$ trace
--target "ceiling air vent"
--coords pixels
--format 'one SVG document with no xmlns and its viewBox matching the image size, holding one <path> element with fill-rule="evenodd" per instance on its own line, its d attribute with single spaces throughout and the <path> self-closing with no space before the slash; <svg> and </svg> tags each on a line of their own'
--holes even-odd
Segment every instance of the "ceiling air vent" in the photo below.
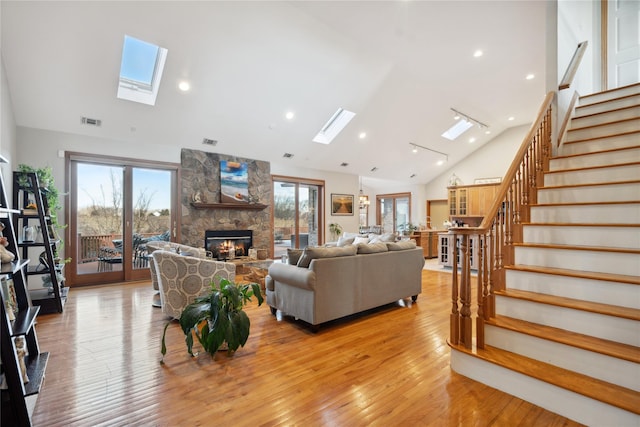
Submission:
<svg viewBox="0 0 640 427">
<path fill-rule="evenodd" d="M 217 145 L 218 141 L 216 140 L 215 140 L 204 138 L 202 142 L 203 144 L 213 146 Z"/>
<path fill-rule="evenodd" d="M 102 121 L 98 119 L 96 119 L 85 117 L 81 117 L 81 123 L 86 125 L 100 127 Z"/>
<path fill-rule="evenodd" d="M 348 163 L 344 162 L 339 165 L 342 167 L 346 167 L 350 164 Z"/>
<path fill-rule="evenodd" d="M 290 153 L 284 153 L 283 157 L 286 158 L 292 158 L 294 155 Z"/>
</svg>

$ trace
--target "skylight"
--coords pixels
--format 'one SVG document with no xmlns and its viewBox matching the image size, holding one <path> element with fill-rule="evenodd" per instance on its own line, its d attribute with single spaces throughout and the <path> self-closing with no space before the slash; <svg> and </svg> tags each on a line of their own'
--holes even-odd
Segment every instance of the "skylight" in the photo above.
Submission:
<svg viewBox="0 0 640 427">
<path fill-rule="evenodd" d="M 150 105 L 155 105 L 157 95 L 165 63 L 168 50 L 147 42 L 125 35 L 124 40 L 117 97 L 119 98 Z"/>
<path fill-rule="evenodd" d="M 443 137 L 453 141 L 463 133 L 473 126 L 473 123 L 463 118 L 461 118 L 450 128 L 441 135 Z"/>
<path fill-rule="evenodd" d="M 356 114 L 342 108 L 338 108 L 338 109 L 327 122 L 313 139 L 314 142 L 325 144 L 329 144 L 343 129 Z"/>
</svg>

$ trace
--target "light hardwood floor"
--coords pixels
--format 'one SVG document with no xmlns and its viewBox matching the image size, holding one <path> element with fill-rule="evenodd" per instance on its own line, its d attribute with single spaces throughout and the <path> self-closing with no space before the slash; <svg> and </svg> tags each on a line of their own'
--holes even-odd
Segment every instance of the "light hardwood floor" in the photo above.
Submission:
<svg viewBox="0 0 640 427">
<path fill-rule="evenodd" d="M 230 358 L 222 351 L 213 358 L 204 353 L 193 359 L 188 355 L 179 326 L 174 322 L 168 329 L 168 351 L 164 365 L 160 365 L 160 337 L 166 321 L 159 309 L 151 307 L 153 292 L 148 282 L 72 288 L 63 314 L 40 316 L 37 327 L 41 350 L 51 352 L 45 380 L 34 414 L 34 426 L 367 426 L 371 425 L 496 426 L 573 426 L 578 424 L 511 396 L 468 379 L 451 371 L 449 364 L 449 349 L 446 343 L 450 305 L 450 274 L 424 270 L 423 291 L 415 304 L 406 301 L 325 325 L 316 333 L 293 319 L 276 320 L 266 305 L 253 304 L 246 309 L 253 324 L 247 345 Z"/>
</svg>

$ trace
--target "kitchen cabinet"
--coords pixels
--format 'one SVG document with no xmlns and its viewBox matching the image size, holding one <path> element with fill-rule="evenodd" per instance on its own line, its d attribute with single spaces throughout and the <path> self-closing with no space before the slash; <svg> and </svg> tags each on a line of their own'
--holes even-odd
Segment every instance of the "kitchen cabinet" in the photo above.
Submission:
<svg viewBox="0 0 640 427">
<path fill-rule="evenodd" d="M 417 245 L 423 248 L 424 258 L 430 259 L 438 257 L 438 234 L 441 230 L 425 230 L 414 232 L 410 237 L 415 240 Z"/>
<path fill-rule="evenodd" d="M 491 206 L 497 194 L 500 183 L 495 183 L 491 184 L 487 184 L 456 186 L 448 187 L 448 200 L 450 220 L 459 220 L 472 226 L 478 225 Z"/>
<path fill-rule="evenodd" d="M 454 236 L 446 232 L 442 232 L 437 234 L 438 250 L 438 263 L 446 267 L 453 267 L 453 261 L 451 247 L 455 249 L 455 253 L 457 257 L 458 268 L 461 268 L 460 264 L 461 260 L 460 255 L 460 247 L 462 236 L 458 236 L 454 244 Z M 471 270 L 477 270 L 478 268 L 479 256 L 478 256 L 481 240 L 479 236 L 470 236 L 469 241 L 470 258 Z"/>
</svg>

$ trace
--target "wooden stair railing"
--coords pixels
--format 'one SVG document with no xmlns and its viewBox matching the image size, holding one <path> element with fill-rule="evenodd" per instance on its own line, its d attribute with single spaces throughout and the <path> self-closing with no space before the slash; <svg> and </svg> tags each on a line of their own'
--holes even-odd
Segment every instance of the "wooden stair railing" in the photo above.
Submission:
<svg viewBox="0 0 640 427">
<path fill-rule="evenodd" d="M 479 227 L 457 227 L 449 229 L 449 234 L 453 234 L 456 244 L 449 247 L 449 255 L 453 262 L 452 287 L 452 307 L 450 317 L 450 344 L 463 346 L 468 349 L 472 348 L 474 339 L 473 335 L 470 238 L 479 238 L 479 253 L 473 255 L 479 257 L 477 276 L 476 302 L 477 306 L 475 340 L 476 348 L 484 348 L 484 321 L 495 316 L 495 291 L 505 289 L 505 267 L 514 263 L 514 243 L 522 243 L 522 224 L 530 220 L 530 206 L 537 203 L 537 189 L 543 185 L 544 172 L 548 170 L 549 160 L 552 150 L 552 102 L 556 93 L 550 91 L 539 110 L 536 120 L 532 125 L 506 174 L 490 209 Z M 458 268 L 459 262 L 461 266 L 460 272 Z"/>
</svg>

